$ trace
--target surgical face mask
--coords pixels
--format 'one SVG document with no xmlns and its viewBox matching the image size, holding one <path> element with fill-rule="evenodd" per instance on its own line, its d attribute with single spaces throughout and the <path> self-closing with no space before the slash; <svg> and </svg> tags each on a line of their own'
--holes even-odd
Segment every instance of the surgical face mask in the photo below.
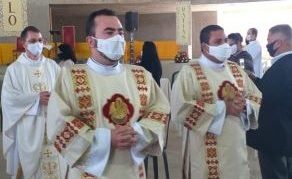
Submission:
<svg viewBox="0 0 292 179">
<path fill-rule="evenodd" d="M 237 51 L 237 46 L 238 45 L 234 44 L 230 46 L 231 50 L 229 51 L 231 51 L 231 55 L 235 54 Z"/>
<path fill-rule="evenodd" d="M 267 51 L 268 51 L 270 56 L 273 57 L 274 57 L 275 54 L 278 49 L 274 49 L 274 44 L 278 41 L 275 41 L 271 43 L 266 45 Z"/>
<path fill-rule="evenodd" d="M 125 50 L 125 42 L 124 38 L 120 35 L 116 35 L 116 36 L 106 39 L 99 39 L 92 37 L 96 40 L 97 44 L 96 50 L 100 52 L 106 56 L 109 59 L 113 61 L 117 61 L 121 59 L 121 58 L 124 54 Z"/>
<path fill-rule="evenodd" d="M 43 49 L 43 43 L 37 42 L 33 43 L 29 43 L 27 46 L 27 50 L 35 56 L 37 56 L 41 54 Z"/>
<path fill-rule="evenodd" d="M 209 46 L 209 54 L 215 57 L 220 61 L 223 62 L 229 58 L 231 54 L 231 50 L 230 46 L 226 43 L 223 44 L 218 46 Z"/>
</svg>

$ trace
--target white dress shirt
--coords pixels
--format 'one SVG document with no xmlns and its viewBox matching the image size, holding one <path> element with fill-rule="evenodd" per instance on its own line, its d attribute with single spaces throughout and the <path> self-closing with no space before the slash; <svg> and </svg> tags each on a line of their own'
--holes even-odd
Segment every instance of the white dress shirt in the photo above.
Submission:
<svg viewBox="0 0 292 179">
<path fill-rule="evenodd" d="M 256 77 L 261 78 L 263 74 L 262 56 L 262 48 L 258 41 L 251 41 L 246 47 L 246 51 L 252 56 L 254 72 Z"/>
</svg>

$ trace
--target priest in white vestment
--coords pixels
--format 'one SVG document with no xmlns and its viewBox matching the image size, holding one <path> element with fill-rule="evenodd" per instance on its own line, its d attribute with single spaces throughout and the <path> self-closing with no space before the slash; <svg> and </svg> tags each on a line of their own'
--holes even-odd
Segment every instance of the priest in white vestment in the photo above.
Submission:
<svg viewBox="0 0 292 179">
<path fill-rule="evenodd" d="M 55 147 L 68 165 L 66 176 L 69 179 L 94 178 L 107 179 L 145 179 L 146 175 L 144 169 L 144 159 L 146 155 L 161 155 L 164 146 L 165 126 L 168 121 L 169 105 L 165 96 L 152 77 L 150 73 L 143 68 L 138 66 L 121 64 L 119 61 L 124 54 L 125 48 L 125 43 L 122 26 L 114 12 L 105 8 L 104 10 L 96 11 L 89 16 L 86 26 L 87 42 L 91 51 L 91 55 L 86 64 L 80 65 L 75 65 L 70 68 L 63 68 L 49 103 L 48 112 L 48 136 L 54 143 Z"/>
<path fill-rule="evenodd" d="M 230 46 L 224 42 L 225 38 L 224 31 L 222 27 L 215 25 L 211 25 L 206 27 L 202 30 L 200 35 L 202 54 L 199 60 L 190 65 L 187 65 L 182 68 L 173 86 L 171 99 L 172 105 L 172 118 L 178 122 L 184 124 L 183 159 L 183 179 L 250 179 L 250 174 L 248 164 L 245 132 L 251 128 L 257 128 L 257 122 L 258 114 L 261 98 L 261 94 L 254 84 L 240 67 L 232 62 L 227 62 L 227 59 L 230 55 Z"/>
<path fill-rule="evenodd" d="M 1 97 L 1 102 L 3 114 L 3 148 L 4 156 L 7 161 L 7 172 L 13 178 L 36 179 L 48 178 L 49 177 L 59 179 L 57 155 L 50 148 L 45 136 L 46 116 L 46 110 L 48 101 L 50 96 L 50 92 L 54 87 L 59 71 L 59 67 L 54 61 L 47 58 L 42 55 L 43 43 L 42 35 L 36 27 L 28 26 L 22 31 L 21 36 L 26 52 L 21 54 L 14 63 L 8 67 L 4 78 Z"/>
</svg>

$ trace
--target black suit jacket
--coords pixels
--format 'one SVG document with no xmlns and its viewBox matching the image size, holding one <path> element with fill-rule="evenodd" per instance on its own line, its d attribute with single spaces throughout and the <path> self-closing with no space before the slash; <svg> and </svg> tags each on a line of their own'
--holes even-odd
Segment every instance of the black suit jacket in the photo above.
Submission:
<svg viewBox="0 0 292 179">
<path fill-rule="evenodd" d="M 292 53 L 284 56 L 277 61 L 272 66 L 265 74 L 262 79 L 256 81 L 257 86 L 262 93 L 262 101 L 260 110 L 259 115 L 259 128 L 256 130 L 251 130 L 247 132 L 247 144 L 252 147 L 262 152 L 272 154 L 281 155 L 292 156 Z"/>
</svg>

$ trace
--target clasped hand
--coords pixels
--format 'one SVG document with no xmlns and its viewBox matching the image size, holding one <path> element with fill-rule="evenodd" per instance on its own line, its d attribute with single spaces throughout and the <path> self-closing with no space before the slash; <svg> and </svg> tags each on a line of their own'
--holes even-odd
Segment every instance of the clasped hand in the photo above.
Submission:
<svg viewBox="0 0 292 179">
<path fill-rule="evenodd" d="M 246 103 L 246 101 L 243 95 L 239 92 L 238 92 L 233 100 L 225 100 L 226 110 L 226 114 L 229 115 L 235 116 L 239 117 L 240 115 L 244 110 Z"/>
<path fill-rule="evenodd" d="M 40 104 L 47 106 L 48 104 L 48 103 L 51 93 L 47 91 L 44 91 L 40 92 Z"/>
<path fill-rule="evenodd" d="M 114 148 L 121 149 L 128 149 L 130 148 L 136 143 L 137 139 L 137 134 L 132 127 L 127 125 L 125 126 L 117 125 L 115 129 L 111 130 L 111 144 Z"/>
</svg>

